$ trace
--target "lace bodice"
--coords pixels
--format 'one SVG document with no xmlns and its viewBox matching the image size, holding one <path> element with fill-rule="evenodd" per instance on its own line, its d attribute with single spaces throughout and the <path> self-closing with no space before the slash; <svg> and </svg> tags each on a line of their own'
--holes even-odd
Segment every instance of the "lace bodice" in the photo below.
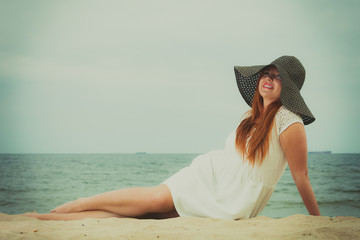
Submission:
<svg viewBox="0 0 360 240">
<path fill-rule="evenodd" d="M 298 115 L 285 108 L 284 106 L 281 106 L 276 115 L 276 123 L 278 135 L 279 135 L 285 130 L 292 124 L 296 122 L 303 124 L 302 118 Z"/>
</svg>

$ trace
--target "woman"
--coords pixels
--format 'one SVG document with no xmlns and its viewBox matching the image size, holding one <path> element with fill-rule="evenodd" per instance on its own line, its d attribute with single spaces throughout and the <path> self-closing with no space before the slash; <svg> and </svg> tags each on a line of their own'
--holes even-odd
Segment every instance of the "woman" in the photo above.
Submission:
<svg viewBox="0 0 360 240">
<path fill-rule="evenodd" d="M 307 164 L 307 146 L 304 125 L 312 123 L 315 119 L 306 105 L 299 91 L 304 83 L 305 75 L 305 70 L 299 60 L 291 56 L 282 56 L 268 65 L 246 67 L 236 66 L 235 73 L 238 87 L 243 98 L 252 108 L 241 122 L 237 129 L 232 132 L 227 139 L 225 151 L 213 151 L 196 157 L 191 165 L 181 170 L 159 186 L 147 188 L 134 188 L 122 189 L 67 203 L 56 208 L 48 214 L 26 215 L 40 219 L 68 220 L 81 219 L 89 217 L 98 218 L 114 217 L 165 218 L 181 216 L 192 216 L 235 219 L 255 217 L 262 211 L 268 201 L 285 169 L 288 164 L 294 180 L 308 212 L 312 215 L 320 215 L 319 208 L 308 177 Z"/>
</svg>

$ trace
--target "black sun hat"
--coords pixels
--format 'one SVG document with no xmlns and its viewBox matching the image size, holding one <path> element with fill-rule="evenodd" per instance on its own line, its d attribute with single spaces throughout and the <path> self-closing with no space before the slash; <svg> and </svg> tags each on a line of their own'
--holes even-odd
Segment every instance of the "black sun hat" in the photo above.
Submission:
<svg viewBox="0 0 360 240">
<path fill-rule="evenodd" d="M 280 97 L 283 106 L 289 110 L 300 115 L 305 125 L 312 123 L 315 119 L 305 102 L 300 93 L 302 87 L 305 79 L 305 69 L 299 60 L 293 56 L 281 56 L 268 65 L 244 66 L 235 66 L 234 69 L 238 87 L 241 94 L 247 104 L 251 107 L 256 88 L 257 81 L 260 74 L 263 69 L 270 66 L 275 66 L 280 74 L 282 85 Z"/>
</svg>

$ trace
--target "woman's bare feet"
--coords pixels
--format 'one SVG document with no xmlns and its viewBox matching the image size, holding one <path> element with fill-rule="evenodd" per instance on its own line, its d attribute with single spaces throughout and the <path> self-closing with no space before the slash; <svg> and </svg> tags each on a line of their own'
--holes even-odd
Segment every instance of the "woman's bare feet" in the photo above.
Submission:
<svg viewBox="0 0 360 240">
<path fill-rule="evenodd" d="M 35 218 L 41 220 L 59 220 L 63 221 L 74 220 L 81 220 L 87 218 L 103 218 L 122 217 L 122 216 L 112 213 L 104 211 L 84 211 L 86 212 L 69 213 L 65 214 L 61 213 L 38 214 L 23 214 L 22 216 L 30 217 Z"/>
<path fill-rule="evenodd" d="M 50 213 L 72 213 L 81 212 L 83 211 L 83 207 L 82 206 L 84 198 L 79 198 L 79 199 L 61 205 L 50 211 Z"/>
</svg>

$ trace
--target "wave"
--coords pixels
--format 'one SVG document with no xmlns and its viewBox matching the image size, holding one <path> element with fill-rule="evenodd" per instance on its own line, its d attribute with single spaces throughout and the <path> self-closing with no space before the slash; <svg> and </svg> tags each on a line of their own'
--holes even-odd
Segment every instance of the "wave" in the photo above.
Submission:
<svg viewBox="0 0 360 240">
<path fill-rule="evenodd" d="M 345 199 L 347 200 L 342 200 L 326 201 L 318 201 L 318 204 L 321 205 L 329 204 L 334 205 L 338 205 L 336 204 L 343 205 L 350 204 L 356 207 L 360 208 L 360 199 Z"/>
</svg>

